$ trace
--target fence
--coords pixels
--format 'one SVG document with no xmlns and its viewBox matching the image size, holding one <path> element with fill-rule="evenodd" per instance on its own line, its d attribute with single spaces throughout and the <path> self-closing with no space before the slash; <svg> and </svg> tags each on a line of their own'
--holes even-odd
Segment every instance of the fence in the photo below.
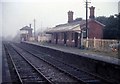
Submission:
<svg viewBox="0 0 120 84">
<path fill-rule="evenodd" d="M 93 49 L 101 51 L 107 51 L 107 52 L 111 51 L 111 45 L 116 44 L 117 44 L 118 41 L 116 40 L 111 40 L 99 39 L 93 38 L 95 39 L 87 39 L 89 38 L 83 40 L 83 44 L 86 48 Z"/>
</svg>

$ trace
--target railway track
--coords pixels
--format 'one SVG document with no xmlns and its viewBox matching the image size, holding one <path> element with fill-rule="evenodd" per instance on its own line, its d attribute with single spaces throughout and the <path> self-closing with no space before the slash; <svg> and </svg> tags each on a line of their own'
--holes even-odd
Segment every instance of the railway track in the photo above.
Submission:
<svg viewBox="0 0 120 84">
<path fill-rule="evenodd" d="M 24 58 L 25 60 L 27 60 L 28 63 L 30 63 L 32 65 L 32 67 L 34 67 L 35 68 L 36 67 L 36 69 L 35 70 L 38 71 L 39 73 L 42 74 L 42 76 L 44 76 L 45 79 L 47 79 L 47 81 L 44 80 L 42 81 L 43 82 L 39 81 L 39 79 L 33 81 L 30 81 L 34 79 L 32 77 L 31 80 L 29 80 L 29 83 L 32 82 L 34 83 L 35 82 L 35 83 L 39 83 L 42 84 L 42 82 L 47 84 L 61 84 L 61 83 L 67 83 L 67 84 L 79 84 L 81 82 L 81 84 L 85 84 L 80 81 L 77 79 L 65 73 L 64 71 L 62 71 L 61 70 L 55 67 L 56 67 L 48 63 L 48 62 L 40 60 L 41 60 L 32 55 L 32 54 L 30 54 L 23 51 L 23 50 L 13 45 L 9 47 L 8 45 L 7 49 L 10 49 L 14 51 L 10 51 L 10 53 L 14 53 L 15 54 L 16 51 L 18 55 L 20 55 L 20 56 L 15 55 L 15 58 L 13 57 L 14 59 L 13 61 L 15 61 L 16 60 L 18 62 L 18 64 L 16 63 L 16 65 L 15 65 L 16 67 L 21 67 L 21 66 L 27 65 L 24 67 L 23 68 L 28 68 L 28 64 L 26 64 L 23 62 L 24 65 L 19 64 L 19 61 L 17 60 L 24 61 L 22 59 L 20 60 L 21 57 L 20 56 L 22 56 L 22 58 Z M 23 70 L 19 71 L 19 70 L 16 70 L 19 73 L 19 76 L 18 76 L 20 78 L 21 82 L 24 84 L 24 83 L 26 84 L 25 82 L 28 82 L 23 79 L 22 75 L 24 74 L 21 75 L 21 72 L 23 72 Z M 31 76 L 33 76 L 32 72 L 30 70 L 26 71 L 26 69 L 25 70 L 26 72 L 31 73 Z M 20 57 L 19 59 L 18 57 Z M 26 76 L 27 78 L 28 76 Z M 36 76 L 38 78 L 38 76 Z M 35 71 L 32 71 L 35 72 Z M 13 56 L 13 55 L 12 55 Z M 17 68 L 16 68 L 17 69 Z M 36 79 L 36 78 L 35 79 Z M 23 82 L 24 81 L 24 82 Z"/>
<path fill-rule="evenodd" d="M 34 66 L 35 65 L 33 65 L 26 59 L 17 52 L 8 44 L 4 44 L 6 54 L 10 69 L 12 81 L 13 84 L 28 84 L 32 83 L 37 84 L 53 84 L 53 83 L 44 77 L 45 76 L 41 74 Z"/>
<path fill-rule="evenodd" d="M 39 51 L 36 49 L 30 48 L 29 46 L 25 46 L 25 44 L 23 48 L 21 44 L 21 48 L 23 49 L 29 53 L 37 57 L 38 58 L 48 62 L 50 64 L 54 66 L 59 68 L 61 70 L 74 77 L 81 81 L 83 82 L 81 83 L 88 84 L 111 84 L 113 83 L 108 80 L 104 79 L 101 77 L 95 75 L 88 72 L 83 71 L 79 69 L 64 62 L 60 61 L 49 55 Z"/>
</svg>

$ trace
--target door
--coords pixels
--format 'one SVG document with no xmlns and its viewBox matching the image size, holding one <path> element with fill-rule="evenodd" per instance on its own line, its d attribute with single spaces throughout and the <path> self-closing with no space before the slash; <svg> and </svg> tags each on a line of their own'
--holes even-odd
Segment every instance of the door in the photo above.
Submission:
<svg viewBox="0 0 120 84">
<path fill-rule="evenodd" d="M 79 46 L 78 45 L 78 33 L 75 33 L 75 47 Z"/>
<path fill-rule="evenodd" d="M 56 35 L 56 39 L 55 43 L 58 44 L 58 34 L 56 32 L 55 37 Z"/>
<path fill-rule="evenodd" d="M 67 34 L 65 32 L 64 34 L 64 44 L 66 44 L 67 38 Z"/>
</svg>

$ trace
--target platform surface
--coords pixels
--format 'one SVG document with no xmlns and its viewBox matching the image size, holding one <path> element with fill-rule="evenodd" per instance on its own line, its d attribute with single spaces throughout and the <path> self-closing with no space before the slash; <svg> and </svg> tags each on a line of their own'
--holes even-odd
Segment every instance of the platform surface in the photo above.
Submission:
<svg viewBox="0 0 120 84">
<path fill-rule="evenodd" d="M 118 65 L 120 65 L 120 59 L 114 57 L 103 55 L 98 54 L 94 54 L 90 52 L 87 51 L 89 50 L 81 50 L 77 48 L 73 47 L 59 46 L 61 45 L 51 44 L 46 44 L 35 42 L 25 42 L 27 43 L 36 45 L 45 47 L 57 50 L 65 52 L 74 54 L 89 58 L 101 61 L 113 64 Z"/>
</svg>

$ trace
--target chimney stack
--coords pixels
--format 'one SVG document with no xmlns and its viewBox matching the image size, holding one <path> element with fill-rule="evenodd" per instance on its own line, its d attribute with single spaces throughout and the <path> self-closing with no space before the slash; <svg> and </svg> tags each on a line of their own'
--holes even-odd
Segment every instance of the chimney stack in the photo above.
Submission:
<svg viewBox="0 0 120 84">
<path fill-rule="evenodd" d="M 73 21 L 73 13 L 74 12 L 70 11 L 68 13 L 68 23 L 74 22 Z"/>
<path fill-rule="evenodd" d="M 31 28 L 31 24 L 29 24 L 30 29 Z"/>
<path fill-rule="evenodd" d="M 89 6 L 90 12 L 90 16 L 89 17 L 90 19 L 94 19 L 95 18 L 94 13 L 94 11 L 95 7 L 91 6 L 90 8 Z"/>
</svg>

